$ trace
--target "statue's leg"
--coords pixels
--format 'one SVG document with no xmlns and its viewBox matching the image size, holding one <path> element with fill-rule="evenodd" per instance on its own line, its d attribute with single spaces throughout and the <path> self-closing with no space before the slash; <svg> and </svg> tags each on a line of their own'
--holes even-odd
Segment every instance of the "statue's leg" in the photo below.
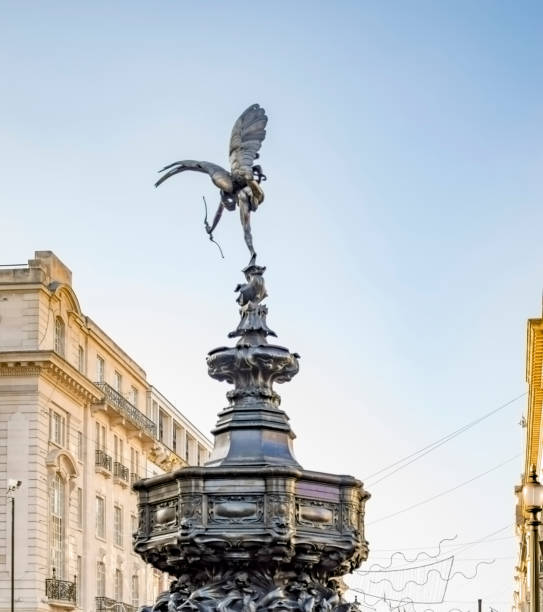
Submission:
<svg viewBox="0 0 543 612">
<path fill-rule="evenodd" d="M 246 195 L 240 193 L 239 202 L 240 213 L 241 223 L 243 228 L 245 241 L 252 256 L 254 258 L 256 255 L 253 245 L 251 229 L 250 224 L 250 205 L 248 199 Z"/>
</svg>

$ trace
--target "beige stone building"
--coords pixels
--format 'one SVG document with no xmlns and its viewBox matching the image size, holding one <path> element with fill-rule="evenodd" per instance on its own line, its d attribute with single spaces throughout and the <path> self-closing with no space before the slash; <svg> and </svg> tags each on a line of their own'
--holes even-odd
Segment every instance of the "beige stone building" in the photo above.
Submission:
<svg viewBox="0 0 543 612">
<path fill-rule="evenodd" d="M 167 578 L 141 561 L 132 551 L 132 533 L 136 527 L 137 496 L 131 490 L 132 481 L 207 459 L 212 445 L 172 404 L 147 382 L 145 371 L 82 311 L 71 285 L 71 271 L 50 251 L 39 252 L 24 266 L 0 267 L 0 611 L 10 609 L 11 589 L 11 508 L 6 495 L 8 478 L 22 481 L 16 492 L 14 599 L 17 612 L 67 610 L 134 612 L 138 606 L 151 603 L 167 585 Z"/>
<path fill-rule="evenodd" d="M 527 524 L 526 514 L 522 494 L 523 485 L 528 481 L 531 466 L 535 466 L 539 478 L 539 482 L 543 483 L 542 472 L 542 455 L 543 437 L 542 418 L 543 396 L 543 318 L 528 319 L 527 330 L 526 361 L 526 378 L 528 386 L 528 396 L 527 409 L 522 421 L 524 429 L 523 458 L 523 470 L 520 483 L 515 487 L 516 503 L 515 525 L 517 540 L 517 557 L 515 567 L 515 583 L 513 597 L 513 609 L 519 612 L 525 612 L 529 611 L 530 593 L 530 530 Z M 541 549 L 542 539 L 542 532 L 540 527 L 539 544 Z M 543 592 L 540 598 L 543 602 Z"/>
</svg>

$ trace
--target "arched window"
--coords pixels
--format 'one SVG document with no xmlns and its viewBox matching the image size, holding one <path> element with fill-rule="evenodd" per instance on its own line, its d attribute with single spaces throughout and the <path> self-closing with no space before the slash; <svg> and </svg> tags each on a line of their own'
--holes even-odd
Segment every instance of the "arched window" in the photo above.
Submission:
<svg viewBox="0 0 543 612">
<path fill-rule="evenodd" d="M 55 322 L 54 350 L 61 356 L 64 357 L 65 355 L 65 326 L 63 321 L 61 317 L 56 317 Z"/>
<path fill-rule="evenodd" d="M 56 473 L 51 484 L 50 495 L 50 539 L 51 561 L 51 568 L 55 568 L 56 576 L 60 580 L 64 579 L 65 563 L 65 484 L 60 474 Z"/>
</svg>

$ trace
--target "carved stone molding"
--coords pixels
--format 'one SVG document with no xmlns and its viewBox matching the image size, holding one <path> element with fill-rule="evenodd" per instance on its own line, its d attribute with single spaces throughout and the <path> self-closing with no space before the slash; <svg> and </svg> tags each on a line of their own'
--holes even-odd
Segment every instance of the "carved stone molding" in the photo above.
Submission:
<svg viewBox="0 0 543 612">
<path fill-rule="evenodd" d="M 31 365 L 20 365 L 0 364 L 0 376 L 39 376 L 41 370 L 39 366 Z"/>
</svg>

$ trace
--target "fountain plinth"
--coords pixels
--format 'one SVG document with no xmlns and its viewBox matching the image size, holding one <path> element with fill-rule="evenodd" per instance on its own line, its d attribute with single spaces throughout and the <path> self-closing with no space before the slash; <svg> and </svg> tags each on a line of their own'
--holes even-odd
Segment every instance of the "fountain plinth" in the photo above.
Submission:
<svg viewBox="0 0 543 612">
<path fill-rule="evenodd" d="M 155 607 L 162 612 L 196 609 L 206 612 L 237 612 L 273 609 L 310 611 L 347 610 L 352 606 L 342 600 L 344 586 L 340 577 L 359 566 L 367 557 L 368 548 L 364 536 L 364 504 L 369 495 L 354 477 L 303 470 L 293 454 L 292 443 L 294 437 L 286 413 L 279 408 L 280 398 L 273 388 L 274 383 L 286 382 L 299 372 L 298 355 L 281 346 L 267 343 L 268 336 L 275 335 L 266 324 L 267 308 L 261 302 L 267 296 L 263 276 L 264 268 L 253 264 L 244 269 L 246 282 L 236 288 L 240 310 L 240 323 L 230 337 L 239 337 L 236 346 L 213 349 L 207 356 L 209 376 L 235 386 L 227 395 L 229 405 L 221 412 L 214 432 L 215 440 L 213 455 L 204 467 L 189 467 L 139 482 L 135 486 L 140 496 L 139 528 L 135 538 L 135 549 L 146 561 L 176 577 L 169 593 L 163 595 Z"/>
</svg>

